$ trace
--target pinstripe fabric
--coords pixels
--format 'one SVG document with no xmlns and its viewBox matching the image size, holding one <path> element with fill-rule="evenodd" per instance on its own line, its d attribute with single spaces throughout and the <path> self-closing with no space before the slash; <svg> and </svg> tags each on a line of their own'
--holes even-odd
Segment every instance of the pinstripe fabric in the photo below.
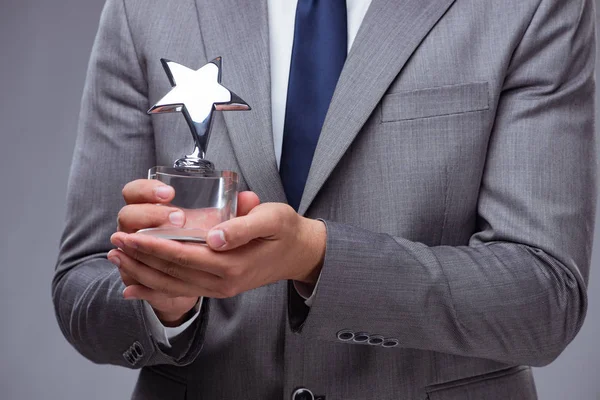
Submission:
<svg viewBox="0 0 600 400">
<path fill-rule="evenodd" d="M 186 0 L 159 2 L 108 0 L 89 67 L 69 188 L 67 224 L 52 288 L 59 326 L 76 349 L 93 361 L 143 369 L 133 396 L 137 399 L 288 399 L 295 388 L 303 386 L 330 399 L 535 399 L 535 387 L 528 366 L 550 363 L 577 333 L 584 319 L 596 194 L 594 120 L 594 13 L 592 1 L 528 0 L 373 0 L 350 52 L 325 121 L 300 208 L 305 216 L 325 219 L 328 229 L 327 252 L 319 287 L 309 312 L 284 281 L 228 299 L 204 301 L 201 318 L 166 350 L 148 334 L 140 303 L 122 301 L 119 275 L 106 258 L 124 183 L 144 176 L 150 166 L 169 164 L 191 146 L 184 120 L 175 114 L 151 121 L 143 111 L 170 88 L 158 61 L 162 56 L 196 68 L 219 54 L 224 57 L 223 82 L 253 106 L 251 113 L 231 113 L 216 117 L 208 157 L 220 168 L 241 172 L 242 186 L 256 191 L 264 202 L 285 200 L 277 171 L 271 129 L 267 16 L 265 2 Z M 337 339 L 343 330 L 397 340 L 398 346 L 386 348 Z M 144 350 L 133 366 L 123 355 L 137 341 Z"/>
</svg>

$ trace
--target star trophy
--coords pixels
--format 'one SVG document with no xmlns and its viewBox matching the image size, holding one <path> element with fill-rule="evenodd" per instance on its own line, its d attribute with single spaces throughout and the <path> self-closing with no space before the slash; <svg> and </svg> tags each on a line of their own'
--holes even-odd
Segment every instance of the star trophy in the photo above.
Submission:
<svg viewBox="0 0 600 400">
<path fill-rule="evenodd" d="M 238 175 L 232 171 L 216 171 L 213 163 L 205 159 L 207 148 L 209 142 L 213 115 L 215 111 L 231 111 L 250 110 L 250 106 L 235 94 L 221 85 L 221 57 L 217 57 L 196 71 L 169 60 L 160 59 L 173 89 L 153 106 L 147 114 L 154 114 L 180 112 L 184 115 L 194 140 L 194 149 L 192 153 L 176 160 L 172 166 L 157 166 L 149 169 L 148 179 L 156 179 L 174 188 L 175 196 L 170 205 L 181 209 L 185 215 L 185 224 L 182 228 L 163 227 L 144 229 L 138 232 L 172 240 L 204 243 L 208 232 L 212 227 L 236 216 Z"/>
</svg>

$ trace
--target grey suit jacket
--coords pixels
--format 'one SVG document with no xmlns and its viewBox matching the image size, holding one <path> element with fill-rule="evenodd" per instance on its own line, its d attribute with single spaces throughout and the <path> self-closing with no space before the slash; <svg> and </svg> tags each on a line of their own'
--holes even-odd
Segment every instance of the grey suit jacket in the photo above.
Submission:
<svg viewBox="0 0 600 400">
<path fill-rule="evenodd" d="M 68 217 L 52 290 L 59 326 L 75 348 L 92 361 L 142 369 L 133 397 L 137 399 L 289 399 L 295 387 L 306 387 L 328 400 L 339 399 L 533 399 L 537 396 L 529 367 L 549 364 L 576 335 L 584 320 L 596 196 L 594 120 L 594 12 L 592 0 L 373 0 L 345 64 L 321 134 L 299 212 L 326 221 L 328 233 L 326 257 L 313 307 L 307 309 L 287 281 L 269 285 L 226 300 L 205 300 L 200 318 L 167 349 L 150 336 L 141 303 L 122 300 L 119 272 L 106 260 L 125 182 L 144 177 L 153 165 L 167 165 L 190 149 L 191 141 L 184 119 L 178 113 L 151 119 L 144 112 L 170 88 L 159 61 L 162 56 L 196 68 L 218 55 L 224 56 L 223 82 L 253 106 L 253 112 L 221 114 L 216 118 L 208 156 L 219 168 L 239 171 L 243 187 L 255 191 L 265 203 L 286 201 L 276 166 L 271 125 L 267 11 L 265 1 L 207 0 L 108 0 L 92 53 L 68 192 Z"/>
</svg>

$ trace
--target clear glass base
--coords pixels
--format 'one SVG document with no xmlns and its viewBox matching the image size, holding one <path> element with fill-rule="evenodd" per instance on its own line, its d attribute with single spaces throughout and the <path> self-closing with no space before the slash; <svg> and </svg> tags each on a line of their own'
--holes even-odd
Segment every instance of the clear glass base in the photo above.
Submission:
<svg viewBox="0 0 600 400">
<path fill-rule="evenodd" d="M 137 232 L 173 240 L 205 243 L 206 235 L 211 228 L 235 216 L 237 211 L 238 177 L 236 173 L 231 171 L 202 171 L 190 169 L 157 166 L 150 169 L 148 175 L 149 179 L 157 179 L 164 183 L 173 187 L 175 191 L 175 197 L 169 205 L 181 209 L 185 215 L 185 223 L 182 228 L 170 227 L 159 227 L 144 229 Z"/>
<path fill-rule="evenodd" d="M 201 229 L 197 229 L 189 228 L 191 229 L 181 228 L 148 228 L 137 231 L 140 233 L 160 238 L 173 240 L 187 242 L 206 243 L 206 237 L 208 230 Z"/>
</svg>

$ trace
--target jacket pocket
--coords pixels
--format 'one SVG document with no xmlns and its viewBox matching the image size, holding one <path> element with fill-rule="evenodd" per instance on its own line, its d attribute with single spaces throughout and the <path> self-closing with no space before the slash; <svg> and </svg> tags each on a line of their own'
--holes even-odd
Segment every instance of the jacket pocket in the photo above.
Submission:
<svg viewBox="0 0 600 400">
<path fill-rule="evenodd" d="M 483 82 L 452 85 L 391 93 L 383 97 L 381 111 L 381 122 L 389 122 L 457 114 L 489 109 L 488 82 Z"/>
<path fill-rule="evenodd" d="M 529 367 L 519 366 L 502 370 L 479 376 L 459 380 L 432 386 L 427 389 L 428 400 L 474 400 L 478 399 L 493 400 L 533 400 L 537 399 L 536 391 L 531 371 Z"/>
</svg>

